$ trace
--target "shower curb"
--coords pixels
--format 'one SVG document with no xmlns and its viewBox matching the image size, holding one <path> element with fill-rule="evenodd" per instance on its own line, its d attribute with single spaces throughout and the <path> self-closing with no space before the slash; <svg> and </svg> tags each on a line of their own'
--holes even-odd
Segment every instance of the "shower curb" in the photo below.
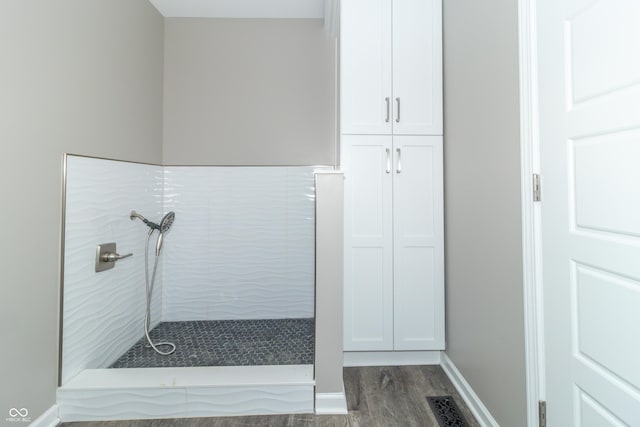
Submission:
<svg viewBox="0 0 640 427">
<path fill-rule="evenodd" d="M 85 370 L 57 390 L 58 415 L 61 421 L 93 421 L 224 416 L 239 415 L 264 415 L 314 412 L 314 382 L 312 365 L 290 365 L 284 366 L 169 368 L 113 369 Z"/>
</svg>

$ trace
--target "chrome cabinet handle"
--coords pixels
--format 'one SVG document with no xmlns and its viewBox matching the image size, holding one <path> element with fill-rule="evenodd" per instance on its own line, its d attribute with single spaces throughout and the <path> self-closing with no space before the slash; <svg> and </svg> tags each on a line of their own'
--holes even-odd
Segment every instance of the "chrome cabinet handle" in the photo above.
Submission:
<svg viewBox="0 0 640 427">
<path fill-rule="evenodd" d="M 401 149 L 399 148 L 396 149 L 397 155 L 397 169 L 396 171 L 398 174 L 401 173 L 402 169 L 401 158 Z"/>
<path fill-rule="evenodd" d="M 388 97 L 385 98 L 386 108 L 386 116 L 385 121 L 387 124 L 390 120 L 390 98 Z"/>
<path fill-rule="evenodd" d="M 397 108 L 397 113 L 396 122 L 399 123 L 400 121 L 400 98 L 398 97 L 396 98 Z"/>
<path fill-rule="evenodd" d="M 386 150 L 386 172 L 388 175 L 391 171 L 391 151 L 388 147 Z"/>
<path fill-rule="evenodd" d="M 126 255 L 121 255 L 117 253 L 105 253 L 102 257 L 102 261 L 107 262 L 114 262 L 125 258 L 130 257 L 134 254 L 133 253 L 125 254 Z"/>
</svg>

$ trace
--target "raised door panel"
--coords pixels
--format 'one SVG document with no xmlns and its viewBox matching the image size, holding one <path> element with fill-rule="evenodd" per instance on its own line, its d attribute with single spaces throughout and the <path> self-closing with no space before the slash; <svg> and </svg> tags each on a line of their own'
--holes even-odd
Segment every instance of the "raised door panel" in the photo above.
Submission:
<svg viewBox="0 0 640 427">
<path fill-rule="evenodd" d="M 442 136 L 394 136 L 394 168 L 393 172 L 394 230 L 394 350 L 444 350 L 444 269 Z"/>
<path fill-rule="evenodd" d="M 640 426 L 640 262 L 640 200 L 637 184 L 640 180 L 640 114 L 640 57 L 636 54 L 640 31 L 640 3 L 635 0 L 539 0 L 537 10 L 538 42 L 541 173 L 545 183 L 541 208 L 544 311 L 545 331 L 545 359 L 547 419 L 550 426 Z"/>
<path fill-rule="evenodd" d="M 340 68 L 341 72 L 341 134 L 391 134 L 391 96 L 391 0 L 342 0 L 341 5 Z"/>
<path fill-rule="evenodd" d="M 441 0 L 393 0 L 393 18 L 392 22 L 393 44 L 393 133 L 400 135 L 442 135 L 442 35 Z"/>
<path fill-rule="evenodd" d="M 391 350 L 393 345 L 393 279 L 392 210 L 391 137 L 378 135 L 366 136 L 355 135 L 342 137 L 342 161 L 345 174 L 345 204 L 344 325 L 344 351 L 373 350 Z"/>
</svg>

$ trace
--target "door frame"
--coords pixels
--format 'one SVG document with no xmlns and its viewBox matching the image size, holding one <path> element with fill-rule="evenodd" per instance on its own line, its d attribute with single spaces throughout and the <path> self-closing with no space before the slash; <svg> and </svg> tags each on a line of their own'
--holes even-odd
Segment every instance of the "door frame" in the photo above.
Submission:
<svg viewBox="0 0 640 427">
<path fill-rule="evenodd" d="M 539 401 L 545 401 L 544 309 L 543 304 L 542 259 L 541 228 L 540 226 L 541 212 L 540 202 L 534 202 L 533 175 L 540 173 L 540 158 L 538 100 L 538 83 L 536 14 L 537 0 L 518 0 L 519 64 L 521 180 L 522 237 L 523 271 L 523 291 L 525 351 L 527 425 L 531 427 L 539 427 Z"/>
</svg>

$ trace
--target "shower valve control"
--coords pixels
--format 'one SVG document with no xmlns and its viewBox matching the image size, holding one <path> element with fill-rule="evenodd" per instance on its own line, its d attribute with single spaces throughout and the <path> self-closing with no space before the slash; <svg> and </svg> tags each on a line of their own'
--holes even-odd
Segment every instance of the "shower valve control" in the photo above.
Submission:
<svg viewBox="0 0 640 427">
<path fill-rule="evenodd" d="M 102 260 L 105 262 L 114 262 L 121 259 L 129 257 L 133 255 L 133 253 L 125 254 L 127 255 L 122 255 L 115 253 L 108 253 L 103 255 Z"/>
<path fill-rule="evenodd" d="M 113 268 L 115 265 L 115 261 L 132 256 L 133 253 L 122 255 L 118 254 L 116 248 L 116 243 L 107 243 L 96 246 L 96 252 L 95 271 L 98 272 L 104 271 Z"/>
<path fill-rule="evenodd" d="M 123 258 L 127 258 L 134 254 L 133 253 L 127 254 L 126 255 L 114 254 L 113 252 L 109 252 L 109 253 L 102 255 L 102 260 L 105 262 L 113 262 Z"/>
</svg>

